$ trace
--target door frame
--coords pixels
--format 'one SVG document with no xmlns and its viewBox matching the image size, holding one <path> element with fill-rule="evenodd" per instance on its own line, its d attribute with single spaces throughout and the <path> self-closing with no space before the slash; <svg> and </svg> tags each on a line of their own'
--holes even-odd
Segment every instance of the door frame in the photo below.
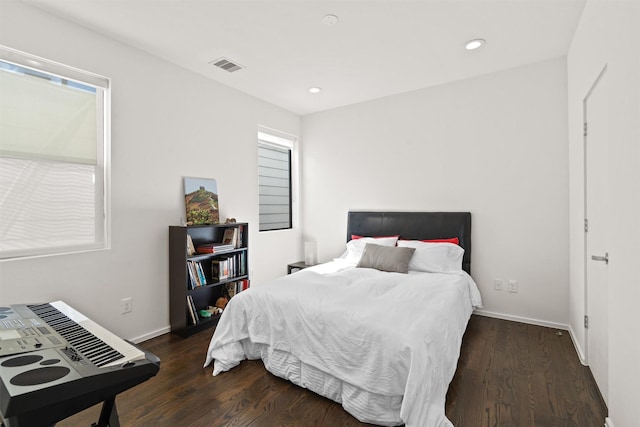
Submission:
<svg viewBox="0 0 640 427">
<path fill-rule="evenodd" d="M 587 194 L 588 189 L 587 151 L 588 128 L 587 111 L 587 105 L 589 98 L 603 78 L 607 71 L 608 66 L 606 63 L 592 84 L 583 99 L 583 115 L 582 113 L 583 132 L 583 199 L 584 241 L 583 255 L 584 281 L 584 302 L 585 324 L 588 320 L 589 312 L 589 302 L 588 265 L 589 261 L 588 244 L 588 231 L 589 227 L 587 214 L 588 198 Z M 585 341 L 584 345 L 585 349 L 585 358 L 587 366 L 590 366 L 591 352 L 589 344 L 590 340 L 589 337 L 590 333 L 589 328 L 585 326 Z"/>
</svg>

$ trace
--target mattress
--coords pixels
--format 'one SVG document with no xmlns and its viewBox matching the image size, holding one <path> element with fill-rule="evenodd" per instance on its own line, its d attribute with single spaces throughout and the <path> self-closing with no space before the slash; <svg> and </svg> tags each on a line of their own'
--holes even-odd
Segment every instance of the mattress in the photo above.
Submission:
<svg viewBox="0 0 640 427">
<path fill-rule="evenodd" d="M 444 413 L 446 392 L 455 372 L 461 341 L 473 308 L 482 304 L 474 281 L 464 272 L 453 274 L 411 272 L 407 274 L 382 272 L 374 269 L 360 268 L 336 260 L 250 288 L 231 299 L 213 335 L 206 357 L 205 367 L 214 362 L 214 375 L 230 370 L 244 359 L 262 359 L 267 369 L 274 374 L 340 403 L 351 414 L 360 421 L 382 425 L 433 426 L 451 426 Z"/>
</svg>

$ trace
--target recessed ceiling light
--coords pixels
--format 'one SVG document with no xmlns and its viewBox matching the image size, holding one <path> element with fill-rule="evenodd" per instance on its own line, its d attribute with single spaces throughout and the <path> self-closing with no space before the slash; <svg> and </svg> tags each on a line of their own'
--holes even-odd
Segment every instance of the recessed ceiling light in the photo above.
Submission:
<svg viewBox="0 0 640 427">
<path fill-rule="evenodd" d="M 478 49 L 479 48 L 483 46 L 486 42 L 484 39 L 475 39 L 468 41 L 465 45 L 465 49 L 470 50 Z"/>
<path fill-rule="evenodd" d="M 335 25 L 338 23 L 339 19 L 336 15 L 330 14 L 326 14 L 321 20 L 321 22 L 326 25 L 331 26 Z"/>
<path fill-rule="evenodd" d="M 309 87 L 309 92 L 314 93 L 312 94 L 317 94 L 321 92 L 323 90 L 319 87 L 311 87 L 310 89 Z"/>
</svg>

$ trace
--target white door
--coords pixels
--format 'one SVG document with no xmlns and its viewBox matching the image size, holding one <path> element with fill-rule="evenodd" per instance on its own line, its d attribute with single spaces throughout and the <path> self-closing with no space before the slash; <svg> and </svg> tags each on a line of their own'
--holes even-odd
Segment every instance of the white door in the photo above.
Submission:
<svg viewBox="0 0 640 427">
<path fill-rule="evenodd" d="M 585 189 L 586 233 L 585 237 L 586 251 L 586 308 L 588 327 L 586 331 L 587 337 L 587 357 L 588 363 L 605 402 L 608 403 L 608 268 L 607 237 L 608 225 L 611 220 L 608 210 L 608 90 L 606 67 L 598 78 L 585 98 L 584 103 L 585 133 Z"/>
</svg>

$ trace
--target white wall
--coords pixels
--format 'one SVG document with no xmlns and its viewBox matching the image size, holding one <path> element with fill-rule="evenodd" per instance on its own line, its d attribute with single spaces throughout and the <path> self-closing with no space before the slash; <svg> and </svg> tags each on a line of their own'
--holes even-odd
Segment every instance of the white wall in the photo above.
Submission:
<svg viewBox="0 0 640 427">
<path fill-rule="evenodd" d="M 610 165 L 609 190 L 611 219 L 608 251 L 610 255 L 609 277 L 609 416 L 611 424 L 617 427 L 636 426 L 640 417 L 640 366 L 640 323 L 637 316 L 637 306 L 640 299 L 640 167 L 640 53 L 636 43 L 640 36 L 640 3 L 612 1 L 608 2 L 590 1 L 586 5 L 568 55 L 569 97 L 570 209 L 570 322 L 581 350 L 585 348 L 586 335 L 581 323 L 584 315 L 584 234 L 582 230 L 584 198 L 584 184 L 582 122 L 582 101 L 602 68 L 606 65 L 609 89 L 609 147 Z"/>
<path fill-rule="evenodd" d="M 180 218 L 184 217 L 182 176 L 213 178 L 217 180 L 222 218 L 230 217 L 250 222 L 250 269 L 254 283 L 286 273 L 286 264 L 301 258 L 300 233 L 298 229 L 274 233 L 258 233 L 257 158 L 256 133 L 258 124 L 300 136 L 301 119 L 295 115 L 86 29 L 43 12 L 19 2 L 2 0 L 0 17 L 0 44 L 109 77 L 112 81 L 112 167 L 111 171 L 112 205 L 112 246 L 110 250 L 0 263 L 0 305 L 62 299 L 100 324 L 125 338 L 140 339 L 162 332 L 168 327 L 168 225 L 180 225 Z M 120 299 L 133 296 L 133 313 L 120 315 Z"/>
<path fill-rule="evenodd" d="M 317 239 L 320 260 L 325 261 L 339 255 L 344 248 L 348 209 L 451 211 L 472 211 L 472 274 L 482 291 L 486 312 L 545 324 L 564 325 L 568 324 L 568 210 L 567 89 L 565 60 L 561 58 L 514 69 L 307 116 L 303 118 L 302 182 L 304 190 L 302 201 L 305 239 Z M 518 294 L 493 291 L 493 278 L 519 280 Z"/>
</svg>

